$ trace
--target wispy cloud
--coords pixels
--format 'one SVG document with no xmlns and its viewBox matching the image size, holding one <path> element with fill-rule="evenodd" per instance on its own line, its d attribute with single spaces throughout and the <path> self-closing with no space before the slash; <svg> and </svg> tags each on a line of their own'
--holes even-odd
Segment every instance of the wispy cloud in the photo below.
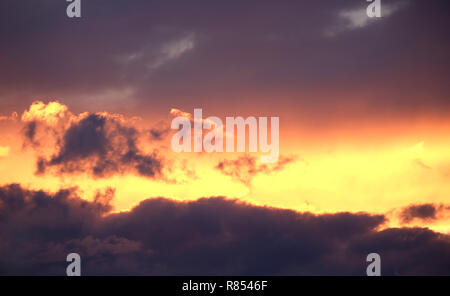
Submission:
<svg viewBox="0 0 450 296">
<path fill-rule="evenodd" d="M 179 39 L 169 42 L 165 44 L 161 47 L 157 56 L 149 65 L 149 68 L 154 69 L 158 68 L 170 61 L 174 60 L 179 58 L 187 52 L 195 48 L 195 43 L 194 34 L 191 33 Z"/>
<path fill-rule="evenodd" d="M 117 63 L 123 67 L 129 67 L 134 68 L 143 66 L 147 72 L 152 72 L 175 60 L 179 59 L 187 53 L 193 50 L 196 46 L 196 41 L 195 34 L 191 32 L 187 33 L 181 34 L 177 37 L 174 37 L 165 41 L 162 41 L 147 43 L 141 47 L 127 53 L 119 55 L 114 58 Z"/>
<path fill-rule="evenodd" d="M 329 36 L 333 36 L 337 35 L 346 31 L 350 31 L 364 28 L 377 21 L 380 21 L 380 18 L 372 18 L 368 17 L 367 12 L 367 6 L 360 6 L 362 7 L 351 8 L 338 11 L 337 15 L 338 21 L 335 25 L 325 31 L 325 35 Z M 381 19 L 391 16 L 394 13 L 405 6 L 405 2 L 401 2 L 389 3 L 383 3 L 381 7 Z"/>
<path fill-rule="evenodd" d="M 10 116 L 0 116 L 0 122 L 3 121 L 16 121 L 18 117 L 18 116 L 17 112 L 13 112 Z"/>
<path fill-rule="evenodd" d="M 246 155 L 234 160 L 224 160 L 218 163 L 219 164 L 215 167 L 225 175 L 229 176 L 233 179 L 243 183 L 247 186 L 250 186 L 253 179 L 256 175 L 260 174 L 264 174 L 268 175 L 274 172 L 284 169 L 286 165 L 295 161 L 297 157 L 281 157 L 277 163 L 273 164 L 264 164 L 258 163 L 256 158 Z"/>
</svg>

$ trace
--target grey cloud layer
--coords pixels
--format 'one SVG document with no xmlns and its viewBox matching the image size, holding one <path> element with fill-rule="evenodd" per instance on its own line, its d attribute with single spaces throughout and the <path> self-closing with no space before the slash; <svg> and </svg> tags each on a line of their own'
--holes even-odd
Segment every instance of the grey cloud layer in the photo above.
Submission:
<svg viewBox="0 0 450 296">
<path fill-rule="evenodd" d="M 366 266 L 365 258 L 369 252 L 378 252 L 382 257 L 382 271 L 384 275 L 450 275 L 450 236 L 419 228 L 402 228 L 377 231 L 377 227 L 384 223 L 385 219 L 382 215 L 357 214 L 343 213 L 316 215 L 272 208 L 259 207 L 221 198 L 205 198 L 190 202 L 178 202 L 162 198 L 144 200 L 131 211 L 104 216 L 109 210 L 106 198 L 99 197 L 93 202 L 82 201 L 73 190 L 64 190 L 54 194 L 26 190 L 17 185 L 0 187 L 0 274 L 29 274 L 39 275 L 52 274 L 63 275 L 66 267 L 65 256 L 71 252 L 80 252 L 83 264 L 83 275 L 254 275 L 364 275 Z"/>
</svg>

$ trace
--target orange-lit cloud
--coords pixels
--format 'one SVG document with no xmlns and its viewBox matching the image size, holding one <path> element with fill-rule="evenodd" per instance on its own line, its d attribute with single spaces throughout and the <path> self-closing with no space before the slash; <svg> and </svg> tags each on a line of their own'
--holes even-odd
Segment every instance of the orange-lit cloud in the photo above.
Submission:
<svg viewBox="0 0 450 296">
<path fill-rule="evenodd" d="M 229 176 L 236 180 L 243 183 L 248 186 L 250 186 L 252 179 L 258 174 L 265 174 L 267 175 L 281 170 L 289 163 L 295 161 L 296 157 L 280 157 L 278 161 L 274 164 L 258 163 L 257 158 L 246 155 L 242 156 L 235 160 L 225 160 L 221 161 L 217 164 L 216 168 L 220 171 L 225 175 Z"/>
<path fill-rule="evenodd" d="M 86 271 L 98 274 L 107 270 L 117 274 L 124 269 L 131 274 L 226 273 L 314 274 L 333 273 L 359 274 L 361 258 L 376 247 L 383 251 L 383 270 L 388 274 L 449 274 L 450 121 L 450 58 L 448 1 L 394 0 L 383 4 L 385 17 L 369 19 L 365 15 L 366 1 L 291 1 L 287 4 L 268 0 L 256 5 L 251 1 L 177 1 L 177 10 L 170 1 L 114 1 L 105 10 L 103 1 L 91 1 L 89 10 L 103 12 L 70 24 L 58 5 L 49 4 L 30 9 L 26 1 L 2 0 L 0 41 L 0 222 L 0 274 L 4 265 L 29 274 L 38 273 L 34 261 L 49 273 L 60 267 L 55 265 L 72 246 L 86 253 Z M 171 148 L 171 119 L 180 115 L 194 123 L 193 108 L 202 108 L 205 116 L 280 117 L 278 164 L 259 164 L 259 153 L 175 153 Z M 106 257 L 118 259 L 110 264 L 95 265 Z"/>
<path fill-rule="evenodd" d="M 9 154 L 0 161 L 2 184 L 17 182 L 28 184 L 30 188 L 54 190 L 75 184 L 87 199 L 91 199 L 98 191 L 111 187 L 117 190 L 113 203 L 117 211 L 130 209 L 150 194 L 154 196 L 167 196 L 177 200 L 194 200 L 201 196 L 225 196 L 238 198 L 256 205 L 264 205 L 319 213 L 343 211 L 385 213 L 410 204 L 421 204 L 425 201 L 435 204 L 445 204 L 450 190 L 448 185 L 449 141 L 441 137 L 441 133 L 425 134 L 414 126 L 401 128 L 401 133 L 394 130 L 400 128 L 393 124 L 390 130 L 398 136 L 394 142 L 394 134 L 384 134 L 356 128 L 353 133 L 340 133 L 306 138 L 289 135 L 289 130 L 281 130 L 281 155 L 301 155 L 301 158 L 282 157 L 278 163 L 270 167 L 253 161 L 256 155 L 248 155 L 237 153 L 214 153 L 210 154 L 174 153 L 170 148 L 166 122 L 146 127 L 137 127 L 139 120 L 121 114 L 105 112 L 83 112 L 77 115 L 62 103 L 52 102 L 48 103 L 36 102 L 24 113 L 19 132 L 4 130 L 3 135 L 13 140 L 8 142 Z M 155 178 L 140 174 L 138 157 L 130 162 L 123 162 L 133 144 L 137 146 L 136 156 L 150 156 L 156 147 L 161 162 L 161 175 Z M 416 220 L 415 225 L 425 225 L 443 232 L 450 231 L 447 221 L 441 219 L 432 223 Z M 445 129 L 445 124 L 435 123 L 422 131 Z M 106 147 L 101 145 L 92 150 L 86 148 L 105 138 Z M 94 135 L 85 145 L 77 141 L 89 134 Z M 35 141 L 36 145 L 22 148 L 23 140 Z M 395 214 L 390 225 L 402 225 Z M 172 110 L 171 115 L 182 115 L 181 111 Z M 88 122 L 106 123 L 94 126 Z M 366 135 L 377 135 L 372 141 Z M 157 137 L 150 131 L 158 129 Z M 102 172 L 102 164 L 108 164 Z M 41 169 L 41 174 L 34 174 Z"/>
<path fill-rule="evenodd" d="M 91 113 L 86 112 L 76 116 L 69 112 L 67 106 L 54 101 L 47 104 L 36 102 L 22 115 L 22 121 L 26 122 L 25 135 L 28 141 L 36 144 L 36 124 L 42 122 L 48 126 L 45 132 L 53 135 L 57 147 L 50 157 L 40 156 L 37 163 L 37 174 L 43 174 L 49 169 L 56 168 L 60 174 L 68 174 L 85 172 L 97 177 L 103 177 L 118 173 L 122 173 L 132 170 L 141 175 L 149 177 L 155 177 L 161 174 L 163 164 L 161 159 L 156 152 L 149 154 L 142 152 L 138 146 L 140 132 L 127 122 L 126 118 L 118 114 L 111 114 L 107 112 Z M 64 121 L 66 123 L 60 128 L 55 128 Z"/>
<path fill-rule="evenodd" d="M 17 112 L 13 112 L 10 116 L 3 116 L 5 115 L 0 116 L 0 122 L 3 121 L 16 121 L 18 117 L 18 116 Z"/>
<path fill-rule="evenodd" d="M 25 110 L 20 119 L 25 122 L 42 121 L 49 125 L 57 125 L 62 119 L 69 118 L 73 115 L 69 111 L 67 106 L 56 101 L 52 101 L 47 104 L 41 101 L 36 101 L 30 106 L 28 110 Z"/>
</svg>

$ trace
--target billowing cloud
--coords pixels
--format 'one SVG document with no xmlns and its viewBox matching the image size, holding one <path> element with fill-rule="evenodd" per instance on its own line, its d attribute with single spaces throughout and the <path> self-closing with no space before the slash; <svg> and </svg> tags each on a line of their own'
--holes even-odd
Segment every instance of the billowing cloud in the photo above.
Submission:
<svg viewBox="0 0 450 296">
<path fill-rule="evenodd" d="M 188 119 L 191 123 L 192 126 L 195 122 L 202 124 L 208 123 L 211 126 L 215 126 L 215 123 L 207 118 L 206 119 L 202 118 L 195 118 L 194 115 L 188 112 L 186 112 L 176 108 L 171 108 L 170 113 L 171 116 L 176 117 L 184 117 Z M 219 128 L 223 128 L 223 124 L 222 126 L 217 127 Z"/>
<path fill-rule="evenodd" d="M 172 108 L 170 111 L 170 115 L 174 116 L 175 117 L 185 117 L 191 121 L 191 123 L 194 119 L 192 114 L 187 112 L 185 112 L 181 110 L 176 108 Z"/>
<path fill-rule="evenodd" d="M 0 274 L 43 275 L 63 275 L 66 267 L 65 256 L 74 251 L 81 255 L 84 275 L 300 275 L 365 275 L 367 253 L 377 252 L 382 256 L 382 275 L 449 275 L 449 265 L 450 237 L 426 229 L 405 228 L 377 230 L 385 221 L 385 216 L 378 215 L 342 213 L 317 215 L 273 208 L 255 206 L 219 197 L 201 199 L 189 202 L 179 202 L 162 198 L 144 200 L 131 211 L 104 215 L 110 210 L 107 202 L 97 199 L 91 202 L 80 199 L 74 190 L 64 190 L 51 194 L 41 191 L 24 190 L 20 185 L 9 185 L 0 188 L 0 229 L 2 236 L 0 243 Z"/>
<path fill-rule="evenodd" d="M 32 103 L 28 110 L 24 111 L 20 119 L 24 122 L 39 122 L 41 121 L 53 126 L 58 124 L 62 119 L 68 118 L 73 115 L 69 111 L 67 106 L 56 101 L 52 101 L 47 104 L 41 101 L 37 101 Z"/>
<path fill-rule="evenodd" d="M 59 173 L 89 173 L 96 177 L 104 177 L 131 172 L 143 176 L 153 178 L 160 176 L 162 172 L 162 157 L 155 152 L 151 153 L 145 153 L 138 147 L 140 132 L 121 115 L 104 112 L 98 113 L 83 113 L 77 116 L 69 112 L 66 106 L 56 102 L 45 103 L 36 102 L 24 114 L 21 119 L 26 122 L 24 133 L 26 140 L 36 145 L 40 145 L 35 134 L 38 125 L 44 123 L 45 131 L 50 130 L 56 139 L 57 151 L 48 157 L 40 156 L 37 165 L 37 173 L 42 174 L 53 167 Z"/>
<path fill-rule="evenodd" d="M 47 167 L 55 167 L 59 168 L 60 172 L 67 173 L 90 171 L 93 175 L 101 177 L 117 173 L 123 173 L 131 169 L 141 175 L 149 177 L 154 177 L 160 174 L 162 165 L 161 161 L 156 153 L 147 155 L 140 151 L 137 145 L 137 139 L 138 133 L 136 129 L 124 126 L 119 122 L 109 117 L 98 114 L 91 114 L 78 122 L 71 125 L 66 131 L 62 138 L 62 143 L 59 149 L 59 152 L 47 160 L 41 159 L 38 164 L 38 173 L 44 173 Z"/>
<path fill-rule="evenodd" d="M 220 161 L 216 167 L 221 172 L 225 175 L 232 177 L 233 179 L 243 183 L 248 186 L 250 185 L 252 180 L 256 175 L 261 174 L 270 174 L 274 172 L 282 170 L 286 165 L 292 162 L 297 158 L 293 157 L 287 157 L 281 156 L 277 163 L 271 164 L 259 163 L 256 157 L 253 157 L 249 155 L 245 155 L 233 160 L 226 160 Z"/>
</svg>

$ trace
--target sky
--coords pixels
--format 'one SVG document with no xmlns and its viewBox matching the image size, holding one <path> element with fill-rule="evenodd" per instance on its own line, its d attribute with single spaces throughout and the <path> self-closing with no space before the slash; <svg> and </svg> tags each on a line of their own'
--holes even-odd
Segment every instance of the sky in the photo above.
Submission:
<svg viewBox="0 0 450 296">
<path fill-rule="evenodd" d="M 450 2 L 442 0 L 402 0 L 382 1 L 382 18 L 367 18 L 366 0 L 320 1 L 128 1 L 82 0 L 82 18 L 67 18 L 67 2 L 58 0 L 24 1 L 3 0 L 0 4 L 0 262 L 0 274 L 51 275 L 65 274 L 65 254 L 78 251 L 86 265 L 83 270 L 89 275 L 365 275 L 367 253 L 380 253 L 383 275 L 450 275 L 450 83 Z M 268 164 L 260 162 L 261 152 L 177 152 L 171 149 L 171 121 L 179 114 L 191 118 L 196 108 L 202 108 L 204 117 L 279 117 L 279 162 Z"/>
</svg>

